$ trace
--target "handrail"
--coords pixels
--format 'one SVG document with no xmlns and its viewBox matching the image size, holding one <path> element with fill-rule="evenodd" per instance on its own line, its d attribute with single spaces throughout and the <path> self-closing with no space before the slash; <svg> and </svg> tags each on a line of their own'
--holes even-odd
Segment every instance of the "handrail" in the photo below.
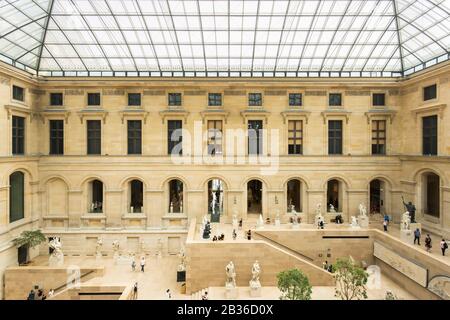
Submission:
<svg viewBox="0 0 450 320">
<path fill-rule="evenodd" d="M 83 278 L 97 271 L 95 270 L 91 270 L 85 273 L 86 274 L 81 275 L 79 279 L 81 280 Z M 55 289 L 54 290 L 55 294 L 60 290 L 68 286 L 67 282 L 65 283 L 64 284 L 60 286 Z"/>
</svg>

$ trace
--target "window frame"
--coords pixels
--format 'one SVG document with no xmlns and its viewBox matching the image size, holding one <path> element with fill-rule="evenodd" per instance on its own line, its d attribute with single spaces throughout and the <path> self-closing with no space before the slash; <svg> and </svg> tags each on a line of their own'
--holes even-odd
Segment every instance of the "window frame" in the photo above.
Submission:
<svg viewBox="0 0 450 320">
<path fill-rule="evenodd" d="M 172 135 L 175 130 L 183 130 L 183 120 L 177 119 L 168 119 L 167 122 L 167 153 L 169 156 L 173 156 L 172 151 L 174 147 L 180 143 L 182 144 L 182 147 L 179 154 L 181 157 L 183 154 L 183 131 L 178 141 L 172 141 L 171 138 Z M 171 128 L 170 124 L 172 123 L 176 123 L 181 124 L 181 126 L 176 128 Z"/>
<path fill-rule="evenodd" d="M 262 131 L 259 131 L 264 129 L 264 122 L 263 120 L 255 119 L 250 119 L 248 120 L 247 121 L 247 155 L 250 156 L 256 156 L 263 155 L 264 153 L 264 146 L 263 135 Z M 251 129 L 255 130 L 256 132 L 256 143 L 257 141 L 256 148 L 256 153 L 252 152 L 250 152 L 251 144 L 251 135 L 249 134 Z M 253 129 L 255 128 L 250 128 L 250 123 L 255 123 L 257 122 L 261 124 L 261 128 Z"/>
<path fill-rule="evenodd" d="M 430 116 L 426 116 L 422 117 L 422 155 L 427 156 L 438 156 L 439 152 L 439 116 L 437 115 L 428 115 Z M 431 118 L 435 119 L 435 126 L 430 126 L 432 127 L 427 129 L 430 130 L 434 130 L 434 134 L 426 133 L 425 123 L 426 119 L 433 119 Z M 426 139 L 435 139 L 435 141 L 426 141 Z M 425 151 L 429 151 L 428 153 Z"/>
<path fill-rule="evenodd" d="M 437 83 L 433 83 L 435 84 L 430 84 L 422 87 L 422 101 L 425 102 L 434 101 L 438 99 L 438 87 Z M 426 90 L 434 87 L 435 88 L 434 97 L 426 99 Z"/>
<path fill-rule="evenodd" d="M 130 107 L 141 107 L 142 105 L 142 93 L 140 92 L 128 92 L 127 95 L 127 106 Z M 139 97 L 139 104 L 130 104 L 130 96 L 132 96 L 133 95 L 138 95 Z"/>
<path fill-rule="evenodd" d="M 287 151 L 288 155 L 303 155 L 303 149 L 304 131 L 304 127 L 303 120 L 296 119 L 292 119 L 287 121 L 287 134 L 288 132 L 287 140 L 287 144 L 288 146 Z M 293 146 L 295 151 L 297 149 L 294 147 L 299 147 L 299 151 L 298 152 L 291 152 L 290 147 Z M 294 123 L 294 129 L 292 130 L 290 129 L 290 125 L 289 125 L 291 122 Z M 300 130 L 297 130 L 297 128 L 296 123 L 300 122 Z M 294 135 L 291 139 L 290 135 L 291 131 Z M 290 140 L 293 140 L 294 144 L 290 144 Z M 300 137 L 297 136 L 297 133 L 300 133 Z M 299 139 L 300 143 L 296 143 Z"/>
<path fill-rule="evenodd" d="M 329 93 L 328 94 L 328 106 L 331 107 L 343 107 L 344 104 L 343 99 L 343 93 L 341 92 L 331 92 Z M 339 95 L 340 99 L 340 104 L 332 104 L 331 101 L 331 97 L 335 95 Z"/>
<path fill-rule="evenodd" d="M 208 98 L 207 96 L 208 102 L 208 107 L 222 107 L 223 105 L 223 94 L 219 92 L 208 92 Z M 215 95 L 220 97 L 220 104 L 211 104 L 211 95 Z M 217 99 L 212 99 L 215 100 Z"/>
<path fill-rule="evenodd" d="M 49 119 L 49 155 L 64 155 L 64 120 L 58 119 Z M 57 128 L 52 128 L 53 123 L 54 124 L 62 124 L 62 128 L 56 127 Z"/>
<path fill-rule="evenodd" d="M 168 107 L 181 107 L 183 104 L 183 94 L 180 92 L 169 92 L 167 95 L 167 101 Z M 171 96 L 174 96 L 179 97 L 179 105 L 178 103 L 178 99 L 175 100 L 176 104 L 173 103 L 173 101 L 171 101 Z"/>
<path fill-rule="evenodd" d="M 60 107 L 64 106 L 64 93 L 62 92 L 50 92 L 49 95 L 49 106 L 52 107 Z M 52 101 L 52 96 L 56 94 L 60 94 L 61 96 L 61 104 L 54 104 L 52 103 L 53 99 Z"/>
<path fill-rule="evenodd" d="M 87 108 L 88 107 L 101 107 L 102 105 L 102 96 L 101 92 L 87 92 L 86 97 Z M 99 104 L 90 104 L 89 101 L 89 96 L 93 94 L 98 94 L 99 98 Z"/>
<path fill-rule="evenodd" d="M 328 143 L 328 155 L 334 156 L 339 155 L 343 155 L 344 151 L 344 124 L 343 120 L 339 120 L 331 119 L 327 121 Z M 335 128 L 330 128 L 330 123 L 341 123 L 340 130 L 339 130 Z M 336 136 L 333 137 L 329 134 L 332 132 L 340 132 L 340 137 L 336 137 Z M 336 149 L 336 142 L 340 140 L 340 144 L 339 146 L 340 152 L 335 150 L 333 152 L 332 149 Z M 333 144 L 330 142 L 334 141 L 334 143 Z"/>
<path fill-rule="evenodd" d="M 102 153 L 102 122 L 101 120 L 93 119 L 87 119 L 86 122 L 86 154 L 89 155 L 101 155 Z M 94 141 L 99 140 L 99 146 L 98 144 L 99 152 L 97 153 L 90 152 L 90 141 Z M 93 122 L 101 124 L 98 130 L 96 129 L 90 129 L 88 124 L 93 123 L 95 123 Z M 90 137 L 89 134 L 91 132 L 96 132 L 99 131 L 99 136 L 97 137 Z"/>
<path fill-rule="evenodd" d="M 11 152 L 13 156 L 19 155 L 19 156 L 27 154 L 26 153 L 26 117 L 16 115 L 12 115 L 11 118 Z M 23 127 L 21 128 L 14 124 L 14 119 L 19 120 L 19 119 L 22 121 Z M 21 131 L 22 135 L 17 134 Z M 20 149 L 20 145 L 22 146 Z"/>
<path fill-rule="evenodd" d="M 386 107 L 386 97 L 387 97 L 386 93 L 382 92 L 372 92 L 372 106 L 375 107 Z M 375 96 L 377 95 L 382 95 L 383 97 L 383 104 L 375 104 Z"/>
<path fill-rule="evenodd" d="M 288 95 L 288 106 L 291 107 L 302 107 L 303 105 L 303 93 L 301 92 L 289 92 Z M 298 104 L 291 104 L 291 96 L 294 95 L 299 95 L 300 97 L 300 103 Z"/>
<path fill-rule="evenodd" d="M 249 92 L 247 95 L 247 103 L 249 107 L 262 107 L 263 105 L 263 94 L 260 92 Z M 258 102 L 258 98 L 257 100 L 253 99 L 251 99 L 251 96 L 259 96 L 259 105 Z"/>
<path fill-rule="evenodd" d="M 377 155 L 386 155 L 387 153 L 387 120 L 379 119 L 372 119 L 371 122 L 371 154 L 376 156 Z M 381 130 L 379 125 L 383 122 L 384 122 L 384 130 Z M 379 138 L 379 134 L 383 132 L 384 132 L 384 138 Z M 380 152 L 380 146 L 383 146 L 384 148 L 383 152 Z M 376 123 L 376 129 L 374 129 L 374 123 Z M 374 152 L 374 146 L 377 151 L 378 152 Z M 380 143 L 380 141 L 384 141 L 384 144 Z M 376 143 L 374 145 L 374 141 L 375 139 Z"/>
<path fill-rule="evenodd" d="M 26 97 L 26 95 L 25 88 L 16 84 L 12 84 L 11 91 L 11 96 L 13 101 L 16 101 L 20 103 L 25 103 Z M 15 96 L 15 89 L 17 88 L 22 90 L 22 99 L 17 99 Z"/>
<path fill-rule="evenodd" d="M 210 119 L 206 121 L 207 129 L 207 151 L 209 156 L 222 155 L 223 155 L 223 141 L 224 137 L 223 133 L 224 121 L 221 119 Z M 217 131 L 214 130 L 218 130 L 216 124 L 220 122 L 220 131 L 221 135 L 219 139 L 217 139 Z M 210 128 L 209 124 L 214 122 L 214 128 Z M 215 142 L 214 143 L 210 143 L 210 139 Z M 212 136 L 210 136 L 210 132 L 212 132 Z M 221 143 L 217 143 L 217 140 L 221 141 L 219 142 Z M 211 150 L 215 150 L 213 154 Z M 215 129 L 212 131 L 210 131 L 210 129 Z M 217 150 L 218 149 L 221 151 L 217 152 Z"/>
<path fill-rule="evenodd" d="M 142 120 L 129 119 L 128 121 L 127 119 L 127 155 L 142 155 L 142 132 L 143 128 L 142 124 Z M 130 128 L 130 123 L 140 123 L 140 127 L 138 128 Z M 133 132 L 133 136 L 129 134 Z"/>
</svg>

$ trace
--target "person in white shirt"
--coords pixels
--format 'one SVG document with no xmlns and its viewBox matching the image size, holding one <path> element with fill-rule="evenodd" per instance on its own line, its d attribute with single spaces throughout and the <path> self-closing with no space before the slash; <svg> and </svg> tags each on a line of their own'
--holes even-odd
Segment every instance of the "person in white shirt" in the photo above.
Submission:
<svg viewBox="0 0 450 320">
<path fill-rule="evenodd" d="M 145 258 L 146 257 L 142 256 L 140 261 L 141 271 L 142 272 L 144 272 L 145 265 L 146 263 Z"/>
</svg>

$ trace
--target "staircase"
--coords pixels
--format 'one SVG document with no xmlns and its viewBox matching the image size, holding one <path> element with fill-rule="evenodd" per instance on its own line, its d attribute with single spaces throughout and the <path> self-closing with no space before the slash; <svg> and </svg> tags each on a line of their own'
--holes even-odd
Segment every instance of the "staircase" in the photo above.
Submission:
<svg viewBox="0 0 450 320">
<path fill-rule="evenodd" d="M 210 292 L 210 288 L 206 288 L 202 289 L 198 291 L 191 294 L 191 300 L 202 300 L 202 295 L 203 295 L 205 291 L 209 293 Z"/>
</svg>

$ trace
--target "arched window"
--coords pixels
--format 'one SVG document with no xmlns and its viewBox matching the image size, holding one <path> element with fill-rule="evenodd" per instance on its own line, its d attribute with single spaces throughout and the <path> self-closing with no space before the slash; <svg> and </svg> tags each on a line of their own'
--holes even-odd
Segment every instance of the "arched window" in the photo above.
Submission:
<svg viewBox="0 0 450 320">
<path fill-rule="evenodd" d="M 132 213 L 142 213 L 143 205 L 143 184 L 141 181 L 137 180 L 132 180 L 129 184 L 129 212 Z"/>
<path fill-rule="evenodd" d="M 434 173 L 430 172 L 423 174 L 423 200 L 424 198 L 423 204 L 423 208 L 424 214 L 437 218 L 441 217 L 440 216 L 440 177 Z"/>
<path fill-rule="evenodd" d="M 103 184 L 101 181 L 97 180 L 92 180 L 89 185 L 90 189 L 90 213 L 102 213 L 103 211 Z"/>
<path fill-rule="evenodd" d="M 224 206 L 224 184 L 222 180 L 218 179 L 213 179 L 208 182 L 208 213 L 211 214 L 211 222 L 220 222 L 220 215 L 222 215 Z"/>
<path fill-rule="evenodd" d="M 179 180 L 176 179 L 169 181 L 169 212 L 172 213 L 183 213 L 183 184 L 184 183 Z"/>
<path fill-rule="evenodd" d="M 24 218 L 24 176 L 22 172 L 18 171 L 10 174 L 10 207 L 9 205 L 10 211 L 10 222 L 17 221 Z"/>
<path fill-rule="evenodd" d="M 327 212 L 341 212 L 342 210 L 342 190 L 340 181 L 335 179 L 333 179 L 328 181 L 327 186 Z"/>
<path fill-rule="evenodd" d="M 294 209 L 297 212 L 301 212 L 302 209 L 301 204 L 301 182 L 296 179 L 292 179 L 294 180 L 289 180 L 287 184 L 287 189 L 286 193 L 287 197 L 287 212 L 293 212 Z"/>
<path fill-rule="evenodd" d="M 252 180 L 247 183 L 247 213 L 252 214 L 262 214 L 262 182 L 258 180 Z"/>
</svg>

